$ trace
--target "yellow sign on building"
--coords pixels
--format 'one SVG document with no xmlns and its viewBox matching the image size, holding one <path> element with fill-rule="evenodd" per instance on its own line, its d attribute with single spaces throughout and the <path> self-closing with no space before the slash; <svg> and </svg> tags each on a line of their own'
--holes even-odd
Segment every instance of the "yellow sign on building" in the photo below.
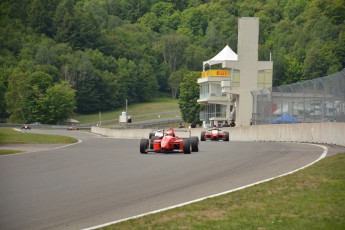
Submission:
<svg viewBox="0 0 345 230">
<path fill-rule="evenodd" d="M 201 74 L 201 75 L 203 78 L 206 77 L 228 77 L 229 75 L 229 71 L 227 70 L 210 70 L 206 71 L 203 71 Z"/>
</svg>

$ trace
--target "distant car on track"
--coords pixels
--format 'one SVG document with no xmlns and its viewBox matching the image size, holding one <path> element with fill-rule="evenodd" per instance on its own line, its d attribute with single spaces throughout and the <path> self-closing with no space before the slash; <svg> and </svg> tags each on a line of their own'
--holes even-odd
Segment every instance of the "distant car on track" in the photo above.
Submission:
<svg viewBox="0 0 345 230">
<path fill-rule="evenodd" d="M 199 138 L 196 136 L 191 136 L 190 130 L 177 130 L 180 132 L 189 132 L 189 136 L 186 138 L 181 138 L 176 136 L 174 128 L 170 128 L 165 130 L 160 130 L 155 133 L 150 133 L 149 135 L 150 139 L 143 138 L 140 142 L 140 152 L 143 154 L 147 154 L 148 152 L 165 153 L 180 153 L 189 154 L 192 152 L 199 152 Z"/>
<path fill-rule="evenodd" d="M 25 124 L 21 127 L 22 131 L 23 129 L 27 130 L 31 130 L 31 126 L 27 125 L 29 124 Z"/>
<path fill-rule="evenodd" d="M 229 141 L 229 132 L 225 131 L 223 131 L 217 128 L 213 128 L 212 130 L 206 131 L 202 131 L 200 136 L 200 140 L 203 141 L 210 140 L 217 141 L 221 140 L 225 141 Z"/>
<path fill-rule="evenodd" d="M 72 126 L 67 129 L 67 130 L 72 131 L 76 131 L 80 129 L 76 128 L 78 127 Z"/>
</svg>

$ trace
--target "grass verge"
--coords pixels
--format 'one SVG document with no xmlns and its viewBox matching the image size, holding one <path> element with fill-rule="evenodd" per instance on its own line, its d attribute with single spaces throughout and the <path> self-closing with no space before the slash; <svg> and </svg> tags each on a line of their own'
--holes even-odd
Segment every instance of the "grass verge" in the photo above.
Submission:
<svg viewBox="0 0 345 230">
<path fill-rule="evenodd" d="M 12 154 L 21 153 L 24 151 L 14 150 L 5 150 L 7 149 L 4 150 L 0 149 L 0 155 L 7 155 Z"/>
<path fill-rule="evenodd" d="M 162 117 L 169 117 L 169 112 L 179 111 L 178 103 L 178 99 L 164 98 L 156 98 L 150 102 L 133 104 L 128 104 L 128 113 L 132 118 L 136 116 L 145 114 L 147 115 L 146 119 L 153 119 L 157 118 L 157 113 L 163 113 Z M 125 104 L 124 106 L 113 111 L 109 111 L 93 114 L 84 115 L 78 114 L 72 117 L 81 122 L 79 124 L 95 123 L 99 122 L 101 118 L 102 122 L 104 122 L 118 119 L 122 111 L 125 111 Z M 172 117 L 177 116 L 173 112 L 171 115 Z M 142 120 L 144 119 L 139 119 Z"/>
<path fill-rule="evenodd" d="M 109 226 L 101 229 L 197 229 L 257 229 L 261 230 L 270 229 L 344 229 L 345 221 L 345 154 L 340 154 L 328 157 L 307 168 L 296 173 L 239 191 L 224 195 L 186 206 L 128 221 Z"/>
<path fill-rule="evenodd" d="M 74 143 L 78 141 L 76 138 L 58 135 L 42 134 L 38 134 L 27 132 L 18 132 L 11 128 L 8 128 L 0 127 L 0 144 L 54 144 Z"/>
</svg>

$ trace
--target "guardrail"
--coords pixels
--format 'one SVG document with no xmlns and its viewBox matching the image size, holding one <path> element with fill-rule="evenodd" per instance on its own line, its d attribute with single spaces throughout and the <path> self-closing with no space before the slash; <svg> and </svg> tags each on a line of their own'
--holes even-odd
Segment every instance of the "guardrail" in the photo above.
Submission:
<svg viewBox="0 0 345 230">
<path fill-rule="evenodd" d="M 230 141 L 268 141 L 291 142 L 301 142 L 325 144 L 332 144 L 345 146 L 345 140 L 344 136 L 345 130 L 345 123 L 333 122 L 327 123 L 311 123 L 289 124 L 263 125 L 257 125 L 241 127 L 233 127 L 221 128 L 230 132 Z M 101 127 L 91 127 L 91 132 L 110 137 L 119 138 L 126 138 L 133 139 L 148 138 L 148 135 L 153 129 L 130 129 L 125 131 L 123 130 L 112 129 Z M 201 131 L 208 130 L 204 128 L 195 128 L 190 130 L 193 136 L 200 136 Z"/>
</svg>

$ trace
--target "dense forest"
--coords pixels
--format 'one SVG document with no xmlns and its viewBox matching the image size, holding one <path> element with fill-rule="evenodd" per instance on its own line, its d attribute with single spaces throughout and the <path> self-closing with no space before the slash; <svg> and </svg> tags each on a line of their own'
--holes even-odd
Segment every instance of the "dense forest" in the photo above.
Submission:
<svg viewBox="0 0 345 230">
<path fill-rule="evenodd" d="M 260 17 L 259 60 L 268 60 L 271 52 L 274 63 L 274 85 L 286 84 L 324 76 L 342 70 L 345 66 L 345 0 L 148 0 L 2 0 L 0 6 L 0 117 L 11 122 L 33 122 L 56 123 L 65 119 L 73 113 L 91 113 L 113 109 L 124 105 L 127 98 L 130 103 L 147 101 L 157 96 L 180 97 L 180 84 L 191 71 L 202 71 L 202 62 L 211 58 L 228 44 L 236 53 L 238 18 L 243 17 Z"/>
</svg>

